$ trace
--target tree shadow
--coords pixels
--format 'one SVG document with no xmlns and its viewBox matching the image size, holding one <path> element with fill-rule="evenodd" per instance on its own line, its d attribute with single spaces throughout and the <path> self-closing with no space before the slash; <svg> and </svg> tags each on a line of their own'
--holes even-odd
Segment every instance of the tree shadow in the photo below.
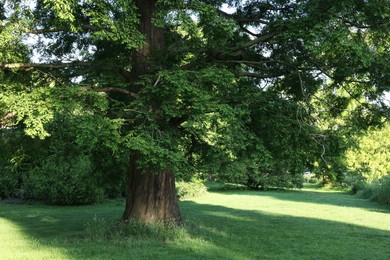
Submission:
<svg viewBox="0 0 390 260">
<path fill-rule="evenodd" d="M 180 205 L 186 222 L 185 231 L 189 234 L 184 240 L 178 239 L 171 241 L 139 241 L 132 239 L 121 241 L 88 241 L 80 237 L 85 223 L 89 221 L 96 215 L 101 218 L 118 220 L 123 208 L 123 203 L 119 203 L 99 206 L 63 207 L 12 205 L 0 205 L 0 217 L 11 221 L 18 226 L 28 239 L 36 241 L 45 246 L 59 249 L 66 255 L 66 259 L 222 259 L 370 259 L 387 259 L 390 254 L 390 231 L 382 230 L 328 220 L 316 219 L 278 214 L 257 210 L 243 210 L 216 205 L 202 204 L 191 201 L 182 201 Z"/>
</svg>

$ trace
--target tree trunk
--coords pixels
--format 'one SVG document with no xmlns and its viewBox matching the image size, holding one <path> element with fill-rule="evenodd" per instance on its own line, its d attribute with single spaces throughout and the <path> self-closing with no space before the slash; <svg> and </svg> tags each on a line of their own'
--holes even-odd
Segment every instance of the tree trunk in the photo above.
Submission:
<svg viewBox="0 0 390 260">
<path fill-rule="evenodd" d="M 142 174 L 136 167 L 137 156 L 134 153 L 131 159 L 131 165 L 128 177 L 128 183 L 125 210 L 122 219 L 125 221 L 131 219 L 147 223 L 154 222 L 173 222 L 177 224 L 181 224 L 182 220 L 178 204 L 178 200 L 176 194 L 174 174 L 170 172 L 152 173 L 148 173 Z"/>
<path fill-rule="evenodd" d="M 162 50 L 164 46 L 164 29 L 155 26 L 152 22 L 153 14 L 156 8 L 156 0 L 135 0 L 138 11 L 140 15 L 140 19 L 139 30 L 143 34 L 145 38 L 145 42 L 142 48 L 133 53 L 132 60 L 132 76 L 136 79 L 145 74 L 148 74 L 156 70 L 150 63 L 150 55 L 152 50 Z"/>
<path fill-rule="evenodd" d="M 128 181 L 125 211 L 121 220 L 126 221 L 130 219 L 147 223 L 152 222 L 173 222 L 179 225 L 182 221 L 178 203 L 175 185 L 175 177 L 173 173 L 168 171 L 163 171 L 155 173 L 150 172 L 142 174 L 137 167 L 137 153 L 132 151 Z M 136 79 L 143 75 L 153 73 L 154 70 L 149 61 L 151 48 L 158 50 L 162 50 L 163 44 L 163 30 L 153 25 L 151 21 L 153 12 L 155 11 L 155 4 L 156 0 L 135 0 L 140 16 L 140 31 L 144 34 L 146 41 L 144 46 L 133 54 L 132 61 L 132 76 Z"/>
</svg>

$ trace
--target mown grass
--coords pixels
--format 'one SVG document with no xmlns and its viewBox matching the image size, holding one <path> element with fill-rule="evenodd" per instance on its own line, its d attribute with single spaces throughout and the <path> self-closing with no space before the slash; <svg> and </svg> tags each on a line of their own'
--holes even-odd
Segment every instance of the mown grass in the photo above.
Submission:
<svg viewBox="0 0 390 260">
<path fill-rule="evenodd" d="M 116 225 L 124 206 L 123 201 L 111 201 L 100 205 L 71 207 L 59 207 L 40 205 L 13 205 L 0 203 L 0 259 L 390 259 L 390 208 L 379 204 L 340 192 L 306 188 L 300 191 L 268 191 L 264 192 L 244 191 L 228 191 L 207 193 L 200 197 L 184 201 L 180 204 L 186 223 L 184 227 L 175 230 L 159 225 L 147 227 L 133 223 L 126 227 Z"/>
</svg>

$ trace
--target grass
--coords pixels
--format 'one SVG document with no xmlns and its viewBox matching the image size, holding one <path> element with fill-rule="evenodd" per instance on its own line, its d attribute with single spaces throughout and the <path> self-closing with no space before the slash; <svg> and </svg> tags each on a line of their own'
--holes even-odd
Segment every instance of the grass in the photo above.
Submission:
<svg viewBox="0 0 390 260">
<path fill-rule="evenodd" d="M 257 192 L 251 191 L 237 191 L 211 192 L 194 199 L 182 201 L 180 205 L 187 224 L 181 229 L 170 231 L 163 227 L 127 227 L 127 232 L 121 233 L 117 227 L 115 232 L 107 233 L 107 229 L 120 218 L 124 205 L 123 201 L 110 201 L 99 205 L 72 207 L 58 207 L 42 205 L 24 205 L 0 203 L 0 259 L 390 259 L 390 208 L 382 205 L 337 191 L 324 190 L 313 188 L 306 188 L 302 190 Z M 111 234 L 109 239 L 106 234 Z"/>
</svg>

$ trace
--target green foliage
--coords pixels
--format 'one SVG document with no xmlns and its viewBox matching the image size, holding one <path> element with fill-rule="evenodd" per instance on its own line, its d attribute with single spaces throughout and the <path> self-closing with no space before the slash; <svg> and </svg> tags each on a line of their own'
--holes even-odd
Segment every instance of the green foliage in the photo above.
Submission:
<svg viewBox="0 0 390 260">
<path fill-rule="evenodd" d="M 356 195 L 363 198 L 368 199 L 374 199 L 378 196 L 377 195 L 380 185 L 378 181 L 375 181 L 370 183 L 364 182 L 358 183 L 354 188 L 354 190 L 357 190 Z"/>
<path fill-rule="evenodd" d="M 12 197 L 19 186 L 19 184 L 18 186 L 20 176 L 18 174 L 7 169 L 2 167 L 3 170 L 0 174 L 0 199 Z"/>
<path fill-rule="evenodd" d="M 376 200 L 377 200 L 384 203 L 390 204 L 390 175 L 388 175 L 382 178 L 380 185 L 379 190 L 376 196 Z"/>
<path fill-rule="evenodd" d="M 69 0 L 43 0 L 43 5 L 45 9 L 50 10 L 53 12 L 56 17 L 58 17 L 61 22 L 70 23 L 74 22 L 75 20 L 75 10 L 77 6 L 77 0 L 67 1 Z"/>
<path fill-rule="evenodd" d="M 0 155 L 1 153 L 0 160 L 0 199 L 11 197 L 15 191 L 18 187 L 19 178 L 20 178 L 19 174 L 15 171 L 13 165 L 11 161 L 13 155 L 15 151 L 13 151 L 12 147 L 14 144 L 12 138 L 9 136 L 7 136 L 7 132 L 3 130 L 0 130 Z"/>
<path fill-rule="evenodd" d="M 182 199 L 186 199 L 195 197 L 200 195 L 206 192 L 207 189 L 203 182 L 199 181 L 194 181 L 188 182 L 182 181 L 178 181 L 177 183 L 176 181 L 176 186 L 177 194 L 178 198 Z"/>
<path fill-rule="evenodd" d="M 12 129 L 0 129 L 0 182 L 0 197 L 4 198 L 15 197 L 21 197 L 23 194 L 23 175 L 30 170 L 39 159 L 39 155 L 36 151 L 40 149 L 41 145 L 28 137 L 24 136 L 22 130 Z"/>
<path fill-rule="evenodd" d="M 76 175 L 69 191 L 80 185 L 80 190 L 87 193 L 98 187 L 120 194 L 130 152 L 138 154 L 137 165 L 142 172 L 157 172 L 170 171 L 183 180 L 210 175 L 222 181 L 243 184 L 252 188 L 299 187 L 302 183 L 302 173 L 307 169 L 328 182 L 341 181 L 346 170 L 343 156 L 350 143 L 350 137 L 363 128 L 381 123 L 388 108 L 379 98 L 389 87 L 389 42 L 388 3 L 380 0 L 368 1 L 207 1 L 126 1 L 88 0 L 84 1 L 44 0 L 29 4 L 25 1 L 11 0 L 0 5 L 0 123 L 2 127 L 14 127 L 31 137 L 41 139 L 36 141 L 41 156 L 33 156 L 29 149 L 22 151 L 28 156 L 21 161 L 32 163 L 23 172 L 35 177 L 36 194 L 44 195 L 37 182 L 56 179 L 47 176 L 49 171 L 59 176 Z M 375 159 L 376 165 L 367 163 L 356 153 L 348 155 L 355 171 L 371 170 L 373 179 L 387 175 L 386 161 Z M 235 8 L 232 15 L 219 10 L 225 4 Z M 39 54 L 40 64 L 31 64 L 33 53 Z M 17 155 L 9 153 L 4 165 Z M 358 146 L 367 150 L 363 144 L 368 142 L 363 138 Z M 382 158 L 388 158 L 385 146 L 382 153 Z M 80 181 L 91 182 L 91 187 Z M 159 10 L 149 16 L 153 9 Z M 75 160 L 74 168 L 70 163 Z"/>
<path fill-rule="evenodd" d="M 347 180 L 351 180 L 351 177 L 347 178 L 346 184 L 350 186 L 353 193 L 361 197 L 378 201 L 379 202 L 387 204 L 390 204 L 390 175 L 385 176 L 380 180 L 375 180 L 371 182 L 366 182 L 361 175 L 356 176 L 358 177 L 353 178 L 352 182 Z"/>
<path fill-rule="evenodd" d="M 93 174 L 91 164 L 91 160 L 85 156 L 67 156 L 63 157 L 58 155 L 54 155 L 47 158 L 37 167 L 30 171 L 24 179 L 24 186 L 26 190 L 26 196 L 36 199 L 44 200 L 52 204 L 67 205 L 89 204 L 99 202 L 103 199 L 104 193 L 103 189 L 97 183 L 98 179 Z"/>
<path fill-rule="evenodd" d="M 103 196 L 118 197 L 125 192 L 124 186 L 126 167 L 128 159 L 118 142 L 118 122 L 109 120 L 95 115 L 78 115 L 56 114 L 54 119 L 46 128 L 52 135 L 44 141 L 23 137 L 20 129 L 10 129 L 2 130 L 2 156 L 0 163 L 2 170 L 0 177 L 3 181 L 0 191 L 3 197 L 14 195 L 15 189 L 21 189 L 25 198 L 45 200 L 55 204 L 83 204 L 101 201 Z"/>
<path fill-rule="evenodd" d="M 316 130 L 315 127 L 310 127 L 309 122 L 303 118 L 297 118 L 297 116 L 301 116 L 305 108 L 300 105 L 295 104 L 279 96 L 274 91 L 266 91 L 258 93 L 255 89 L 254 92 L 247 91 L 251 97 L 248 110 L 250 113 L 246 123 L 247 128 L 252 130 L 246 133 L 248 138 L 244 140 L 241 149 L 233 165 L 229 166 L 227 171 L 218 174 L 223 181 L 241 183 L 255 189 L 259 188 L 264 189 L 272 187 L 301 187 L 303 179 L 302 175 L 309 163 L 316 157 L 312 155 L 318 150 L 315 142 L 310 138 L 310 134 L 314 134 Z"/>
<path fill-rule="evenodd" d="M 390 124 L 388 123 L 381 128 L 372 128 L 363 134 L 355 136 L 356 145 L 347 151 L 346 160 L 349 170 L 362 176 L 366 181 L 370 182 L 381 179 L 390 173 L 390 143 L 385 141 L 390 139 Z"/>
<path fill-rule="evenodd" d="M 91 36 L 93 39 L 114 42 L 118 42 L 127 48 L 130 49 L 138 48 L 142 46 L 145 37 L 137 30 L 137 25 L 139 21 L 135 4 L 131 2 L 123 0 L 113 2 L 107 1 L 97 1 L 89 0 L 84 3 L 86 4 L 80 6 L 82 11 L 90 20 L 91 25 L 95 27 Z M 75 26 L 82 26 L 82 24 L 78 24 Z M 129 37 L 130 34 L 133 37 Z"/>
<path fill-rule="evenodd" d="M 15 111 L 17 109 L 18 113 L 16 118 L 14 124 L 17 124 L 22 121 L 25 125 L 25 133 L 30 136 L 34 137 L 38 137 L 43 139 L 49 135 L 45 129 L 44 126 L 54 118 L 53 111 L 54 105 L 51 98 L 45 98 L 50 91 L 44 88 L 40 88 L 36 89 L 29 93 L 24 92 L 18 93 L 4 93 L 0 96 L 0 100 L 4 102 L 6 107 L 11 111 Z"/>
<path fill-rule="evenodd" d="M 57 114 L 55 119 L 48 127 L 52 135 L 46 141 L 47 143 L 43 150 L 44 154 L 38 162 L 37 166 L 30 171 L 24 181 L 24 185 L 29 191 L 31 197 L 48 201 L 55 204 L 82 204 L 93 203 L 101 201 L 106 192 L 108 196 L 112 197 L 117 196 L 123 192 L 124 173 L 125 171 L 123 164 L 127 163 L 119 143 L 118 122 L 96 115 L 77 115 Z"/>
<path fill-rule="evenodd" d="M 311 173 L 309 173 L 305 172 L 303 176 L 304 183 L 308 183 L 319 184 L 320 182 L 320 181 L 316 176 L 315 174 Z"/>
</svg>

